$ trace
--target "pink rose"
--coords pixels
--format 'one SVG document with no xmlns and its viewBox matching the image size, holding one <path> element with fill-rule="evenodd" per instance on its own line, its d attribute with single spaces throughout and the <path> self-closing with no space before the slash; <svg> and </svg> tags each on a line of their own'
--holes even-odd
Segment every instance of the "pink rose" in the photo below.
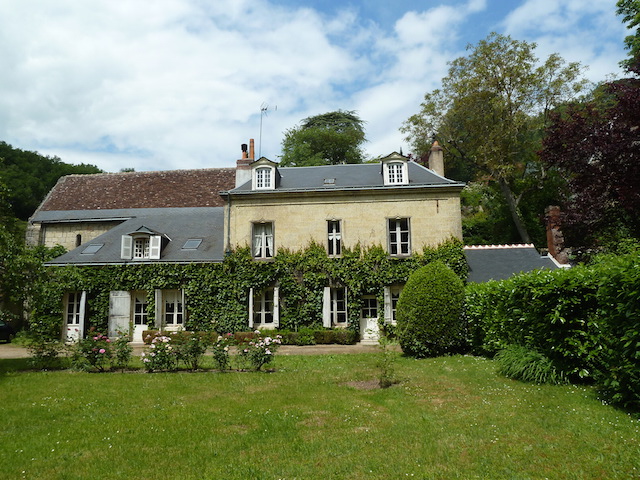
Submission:
<svg viewBox="0 0 640 480">
<path fill-rule="evenodd" d="M 106 350 L 102 348 L 102 349 L 99 350 L 100 355 L 101 354 L 103 354 L 107 351 Z"/>
</svg>

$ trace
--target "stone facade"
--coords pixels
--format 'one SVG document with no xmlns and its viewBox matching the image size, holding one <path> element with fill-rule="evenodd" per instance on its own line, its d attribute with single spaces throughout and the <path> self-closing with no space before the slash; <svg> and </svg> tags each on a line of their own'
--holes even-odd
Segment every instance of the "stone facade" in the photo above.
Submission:
<svg viewBox="0 0 640 480">
<path fill-rule="evenodd" d="M 61 245 L 68 250 L 72 250 L 81 244 L 88 242 L 108 231 L 120 222 L 108 221 L 110 222 L 84 222 L 62 223 L 34 224 L 30 226 L 27 235 L 27 240 L 28 244 L 33 245 L 39 244 L 48 247 L 53 247 L 57 245 Z"/>
</svg>

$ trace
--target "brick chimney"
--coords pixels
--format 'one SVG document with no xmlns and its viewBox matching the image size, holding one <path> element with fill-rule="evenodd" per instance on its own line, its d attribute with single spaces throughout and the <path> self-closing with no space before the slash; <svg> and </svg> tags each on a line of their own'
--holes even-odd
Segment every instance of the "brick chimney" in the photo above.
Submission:
<svg viewBox="0 0 640 480">
<path fill-rule="evenodd" d="M 564 245 L 564 238 L 561 229 L 561 211 L 559 206 L 550 206 L 545 209 L 545 214 L 547 238 L 547 242 L 549 254 L 560 264 L 568 264 L 569 260 L 567 251 Z"/>
<path fill-rule="evenodd" d="M 428 163 L 428 168 L 430 169 L 435 173 L 443 177 L 444 177 L 444 161 L 443 148 L 439 145 L 438 141 L 434 141 L 429 154 Z"/>
<path fill-rule="evenodd" d="M 247 144 L 241 144 L 241 158 L 237 160 L 235 186 L 236 188 L 251 180 L 251 164 L 254 160 L 254 140 L 251 138 L 249 146 L 249 151 L 247 151 Z"/>
</svg>

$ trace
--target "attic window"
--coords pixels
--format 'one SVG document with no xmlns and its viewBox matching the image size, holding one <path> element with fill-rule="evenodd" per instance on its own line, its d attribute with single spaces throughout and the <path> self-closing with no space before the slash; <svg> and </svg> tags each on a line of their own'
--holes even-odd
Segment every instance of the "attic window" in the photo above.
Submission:
<svg viewBox="0 0 640 480">
<path fill-rule="evenodd" d="M 105 245 L 103 244 L 90 244 L 80 253 L 83 254 L 88 254 L 86 255 L 98 253 L 97 252 Z"/>
<path fill-rule="evenodd" d="M 255 185 L 256 189 L 269 189 L 273 188 L 273 169 L 269 167 L 260 167 L 255 170 Z"/>
<path fill-rule="evenodd" d="M 201 244 L 202 243 L 202 239 L 188 239 L 182 247 L 183 250 L 194 250 L 198 248 Z"/>
<path fill-rule="evenodd" d="M 407 167 L 406 162 L 395 161 L 391 162 L 385 163 L 384 170 L 384 175 L 385 185 L 400 185 L 407 184 L 408 180 Z"/>
<path fill-rule="evenodd" d="M 122 235 L 121 242 L 121 258 L 124 259 L 142 260 L 153 259 L 160 259 L 162 247 L 162 237 L 159 235 L 151 235 L 144 233 L 135 232 L 130 235 Z"/>
<path fill-rule="evenodd" d="M 335 185 L 336 178 L 325 178 L 324 181 L 324 185 Z"/>
</svg>

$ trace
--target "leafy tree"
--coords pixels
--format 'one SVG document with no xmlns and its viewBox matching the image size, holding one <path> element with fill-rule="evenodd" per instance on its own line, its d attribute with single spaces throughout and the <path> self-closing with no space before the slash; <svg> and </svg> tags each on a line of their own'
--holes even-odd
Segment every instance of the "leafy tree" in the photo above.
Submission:
<svg viewBox="0 0 640 480">
<path fill-rule="evenodd" d="M 583 89 L 586 83 L 581 77 L 581 66 L 577 63 L 566 63 L 558 54 L 552 54 L 541 65 L 534 53 L 537 44 L 514 40 L 509 36 L 493 33 L 475 46 L 469 45 L 470 53 L 451 62 L 448 74 L 442 81 L 442 88 L 426 94 L 419 113 L 410 117 L 403 125 L 401 129 L 417 154 L 423 155 L 427 153 L 434 138 L 438 140 L 454 163 L 466 165 L 471 179 L 480 180 L 496 186 L 503 197 L 513 223 L 522 242 L 531 242 L 531 237 L 521 207 L 522 201 L 530 191 L 542 189 L 547 174 L 535 153 L 539 149 L 542 131 L 551 110 L 571 98 Z"/>
<path fill-rule="evenodd" d="M 635 33 L 625 37 L 625 45 L 629 52 L 629 58 L 620 63 L 627 71 L 640 74 L 640 0 L 618 0 L 617 4 L 617 13 L 623 17 L 623 22 L 629 24 L 626 26 L 630 29 L 635 29 Z"/>
<path fill-rule="evenodd" d="M 11 205 L 13 215 L 22 220 L 28 219 L 61 176 L 70 174 L 93 173 L 101 173 L 100 169 L 95 166 L 83 164 L 79 165 L 73 165 L 62 162 L 58 157 L 43 156 L 35 152 L 24 151 L 13 147 L 5 142 L 0 141 L 0 171 L 9 190 L 8 200 Z"/>
<path fill-rule="evenodd" d="M 282 144 L 283 154 L 281 160 L 281 166 L 308 166 L 350 163 L 363 163 L 364 155 L 361 146 L 366 141 L 364 129 L 364 121 L 360 119 L 354 111 L 343 111 L 339 110 L 306 118 L 302 121 L 301 125 L 286 131 Z"/>
<path fill-rule="evenodd" d="M 418 269 L 410 275 L 397 303 L 397 329 L 400 346 L 405 354 L 421 358 L 451 353 L 459 349 L 463 343 L 464 324 L 461 316 L 464 297 L 464 285 L 461 279 L 448 267 L 442 262 L 438 260 Z"/>
</svg>

